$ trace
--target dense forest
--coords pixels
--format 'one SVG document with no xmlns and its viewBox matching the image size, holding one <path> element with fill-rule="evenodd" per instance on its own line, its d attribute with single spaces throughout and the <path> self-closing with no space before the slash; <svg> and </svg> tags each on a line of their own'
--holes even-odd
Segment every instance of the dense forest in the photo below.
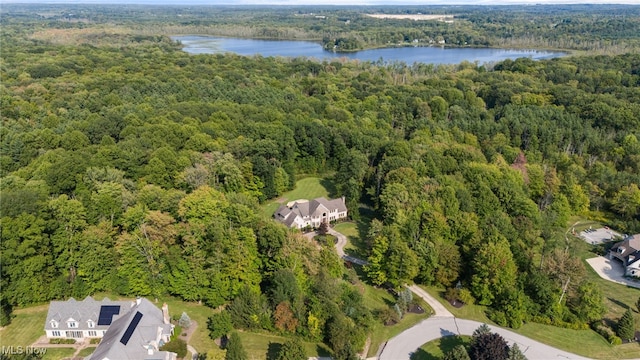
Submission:
<svg viewBox="0 0 640 360">
<path fill-rule="evenodd" d="M 64 44 L 41 38 L 44 30 L 60 38 L 94 25 L 19 13 L 2 14 L 0 206 L 2 307 L 6 308 L 106 291 L 134 297 L 168 294 L 214 307 L 225 305 L 235 328 L 272 330 L 328 343 L 337 358 L 349 358 L 364 345 L 369 325 L 378 319 L 366 309 L 331 246 L 316 247 L 301 235 L 261 215 L 260 204 L 292 188 L 300 174 L 330 175 L 355 219 L 361 203 L 376 210 L 366 239 L 369 264 L 364 270 L 370 284 L 399 288 L 407 281 L 451 287 L 460 281 L 465 299 L 490 306 L 492 321 L 514 328 L 529 320 L 581 329 L 603 316 L 602 293 L 584 278 L 584 265 L 565 250 L 564 231 L 572 214 L 593 216 L 626 233 L 640 232 L 640 56 L 636 53 L 612 56 L 569 57 L 543 61 L 507 60 L 491 68 L 469 63 L 451 66 L 364 63 L 215 55 L 187 55 L 169 37 L 107 32 L 94 44 Z M 558 303 L 569 275 L 571 279 L 566 295 Z"/>
</svg>

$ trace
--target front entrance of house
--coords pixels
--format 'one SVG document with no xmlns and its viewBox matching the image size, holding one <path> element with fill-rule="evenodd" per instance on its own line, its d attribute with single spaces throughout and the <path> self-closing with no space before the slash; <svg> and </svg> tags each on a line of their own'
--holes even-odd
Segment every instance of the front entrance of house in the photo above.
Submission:
<svg viewBox="0 0 640 360">
<path fill-rule="evenodd" d="M 83 338 L 83 332 L 81 331 L 66 331 L 66 337 L 69 338 Z"/>
</svg>

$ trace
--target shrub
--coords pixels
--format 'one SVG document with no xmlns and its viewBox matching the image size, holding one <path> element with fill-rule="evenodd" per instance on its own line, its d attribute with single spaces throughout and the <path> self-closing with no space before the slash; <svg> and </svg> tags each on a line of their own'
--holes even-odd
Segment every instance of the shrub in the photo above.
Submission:
<svg viewBox="0 0 640 360">
<path fill-rule="evenodd" d="M 167 343 L 161 347 L 160 348 L 161 351 L 167 351 L 176 353 L 178 358 L 183 358 L 186 356 L 187 352 L 187 345 L 185 341 L 181 339 L 174 339 Z"/>
<path fill-rule="evenodd" d="M 471 305 L 474 304 L 475 300 L 470 291 L 471 290 L 465 289 L 463 288 L 458 291 L 458 300 L 467 305 Z"/>
<path fill-rule="evenodd" d="M 613 345 L 620 345 L 622 344 L 622 340 L 621 338 L 617 336 L 613 336 L 610 340 L 610 343 Z"/>
<path fill-rule="evenodd" d="M 74 344 L 77 342 L 73 339 L 50 339 L 49 343 L 52 344 Z"/>
<path fill-rule="evenodd" d="M 453 302 L 459 299 L 459 290 L 455 288 L 448 288 L 445 292 L 445 299 L 449 301 L 449 302 Z"/>
<path fill-rule="evenodd" d="M 175 326 L 173 335 L 172 335 L 170 340 L 173 341 L 173 340 L 178 338 L 182 333 L 182 328 L 179 324 L 178 326 Z"/>
<path fill-rule="evenodd" d="M 488 313 L 488 317 L 498 325 L 504 327 L 508 326 L 508 322 L 506 316 L 504 312 L 500 311 L 493 310 Z"/>
</svg>

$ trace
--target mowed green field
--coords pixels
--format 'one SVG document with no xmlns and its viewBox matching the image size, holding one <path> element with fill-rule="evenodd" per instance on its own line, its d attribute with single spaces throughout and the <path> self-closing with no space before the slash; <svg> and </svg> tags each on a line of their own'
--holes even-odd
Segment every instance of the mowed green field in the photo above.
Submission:
<svg viewBox="0 0 640 360">
<path fill-rule="evenodd" d="M 275 359 L 281 346 L 288 340 L 288 338 L 280 336 L 264 333 L 259 333 L 243 331 L 238 332 L 241 339 L 243 347 L 246 351 L 249 359 Z M 330 355 L 329 351 L 324 344 L 319 344 L 307 342 L 303 342 L 304 347 L 308 357 L 325 357 Z"/>
<path fill-rule="evenodd" d="M 24 347 L 32 345 L 39 337 L 45 335 L 44 326 L 48 309 L 48 305 L 40 305 L 21 309 L 13 310 L 13 318 L 10 324 L 0 330 L 0 346 L 22 346 Z"/>
<path fill-rule="evenodd" d="M 301 199 L 313 199 L 319 197 L 324 197 L 328 198 L 333 195 L 335 195 L 335 189 L 333 183 L 329 180 L 318 177 L 307 177 L 297 181 L 295 188 L 291 191 L 285 193 L 279 198 L 265 203 L 262 207 L 264 216 L 267 217 L 272 217 L 278 207 L 290 201 Z"/>
</svg>

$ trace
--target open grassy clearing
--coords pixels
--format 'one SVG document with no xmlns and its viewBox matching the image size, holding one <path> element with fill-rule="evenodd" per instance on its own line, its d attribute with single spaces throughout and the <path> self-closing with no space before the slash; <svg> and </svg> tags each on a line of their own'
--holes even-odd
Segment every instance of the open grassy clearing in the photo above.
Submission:
<svg viewBox="0 0 640 360">
<path fill-rule="evenodd" d="M 285 193 L 279 198 L 265 203 L 262 207 L 264 216 L 267 217 L 272 217 L 278 207 L 290 201 L 301 199 L 313 199 L 319 197 L 324 197 L 328 198 L 335 195 L 336 192 L 335 187 L 331 180 L 318 177 L 308 177 L 298 180 L 294 190 Z"/>
<path fill-rule="evenodd" d="M 264 333 L 259 333 L 243 331 L 238 333 L 240 336 L 243 347 L 247 352 L 249 360 L 258 359 L 273 359 L 277 354 L 281 345 L 287 341 L 287 337 L 280 336 Z M 324 344 L 319 344 L 307 342 L 303 342 L 308 357 L 315 357 L 320 356 L 322 357 L 329 356 L 329 351 Z"/>
<path fill-rule="evenodd" d="M 455 347 L 458 345 L 462 345 L 468 348 L 470 346 L 471 336 L 449 336 L 434 340 L 427 343 L 420 347 L 411 357 L 412 360 L 433 360 L 442 359 L 446 353 L 450 352 Z"/>
<path fill-rule="evenodd" d="M 44 326 L 48 309 L 48 305 L 40 305 L 21 309 L 17 309 L 13 311 L 13 318 L 10 324 L 0 330 L 0 346 L 29 346 L 35 342 L 41 336 L 45 335 Z"/>
</svg>

